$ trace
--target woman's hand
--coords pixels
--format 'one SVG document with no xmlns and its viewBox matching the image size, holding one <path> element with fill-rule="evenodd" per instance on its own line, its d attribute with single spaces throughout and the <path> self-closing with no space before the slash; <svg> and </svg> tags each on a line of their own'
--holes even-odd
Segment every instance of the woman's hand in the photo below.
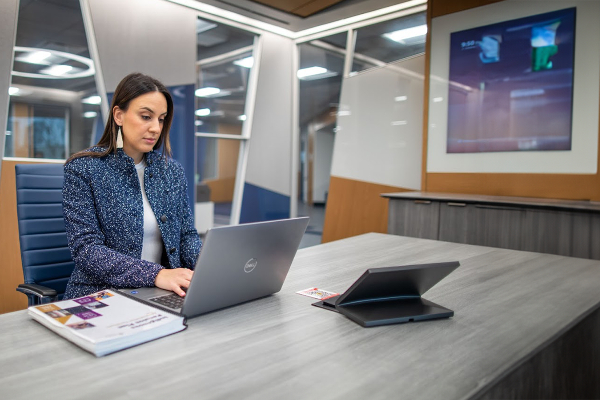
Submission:
<svg viewBox="0 0 600 400">
<path fill-rule="evenodd" d="M 188 288 L 193 274 L 192 270 L 185 268 L 179 268 L 175 269 L 162 269 L 157 275 L 155 279 L 155 286 L 164 289 L 172 291 L 183 297 L 186 293 L 181 288 Z"/>
</svg>

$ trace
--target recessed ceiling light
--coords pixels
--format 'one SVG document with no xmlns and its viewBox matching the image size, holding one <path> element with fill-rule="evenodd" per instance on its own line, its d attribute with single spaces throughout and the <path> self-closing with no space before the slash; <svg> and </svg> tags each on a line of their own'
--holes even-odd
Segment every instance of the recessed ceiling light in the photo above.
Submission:
<svg viewBox="0 0 600 400">
<path fill-rule="evenodd" d="M 55 65 L 38 72 L 26 72 L 14 70 L 10 73 L 14 76 L 39 79 L 72 79 L 93 76 L 95 73 L 94 63 L 91 59 L 70 53 L 55 50 L 18 46 L 14 46 L 15 59 L 22 57 L 21 53 L 33 54 L 39 52 L 43 53 L 47 52 L 53 57 L 71 60 L 86 66 L 88 68 L 73 67 L 66 65 Z M 39 63 L 46 65 L 51 65 L 51 63 L 42 61 Z M 58 67 L 56 70 L 54 67 Z"/>
<path fill-rule="evenodd" d="M 9 89 L 8 91 L 9 95 L 17 95 L 19 93 L 20 89 L 16 87 L 9 87 Z"/>
<path fill-rule="evenodd" d="M 427 25 L 421 25 L 396 31 L 383 34 L 382 36 L 386 38 L 397 42 L 402 43 L 407 39 L 426 35 L 427 31 Z"/>
<path fill-rule="evenodd" d="M 241 121 L 245 121 L 247 119 L 246 115 L 241 115 L 236 118 Z"/>
<path fill-rule="evenodd" d="M 251 56 L 239 60 L 233 61 L 234 64 L 239 66 L 247 68 L 251 68 L 253 65 L 254 58 Z"/>
<path fill-rule="evenodd" d="M 73 69 L 73 67 L 68 65 L 54 65 L 50 67 L 41 70 L 38 72 L 45 74 L 55 76 L 61 76 L 66 74 Z"/>
<path fill-rule="evenodd" d="M 46 59 L 51 56 L 51 52 L 40 50 L 34 51 L 26 53 L 18 57 L 14 58 L 19 61 L 28 63 L 45 65 L 49 65 L 49 63 Z"/>
<path fill-rule="evenodd" d="M 304 68 L 297 71 L 297 77 L 302 80 L 312 80 L 325 78 L 338 75 L 336 72 L 330 71 L 325 68 L 317 66 L 312 67 Z"/>
<path fill-rule="evenodd" d="M 91 111 L 86 111 L 88 112 L 84 112 L 83 116 L 86 118 L 93 118 L 97 116 L 97 112 Z"/>
<path fill-rule="evenodd" d="M 93 95 L 82 99 L 82 103 L 96 105 L 101 104 L 101 97 L 97 95 Z"/>
<path fill-rule="evenodd" d="M 203 88 L 197 89 L 194 94 L 198 97 L 206 97 L 214 95 L 219 93 L 222 91 L 218 88 L 212 87 L 205 87 Z"/>
<path fill-rule="evenodd" d="M 206 108 L 202 109 L 199 109 L 195 111 L 195 115 L 200 116 L 206 116 L 210 115 L 211 111 L 210 109 Z"/>
<path fill-rule="evenodd" d="M 307 77 L 326 73 L 328 69 L 321 67 L 317 66 L 313 66 L 313 67 L 304 68 L 297 71 L 297 77 L 301 79 Z"/>
</svg>

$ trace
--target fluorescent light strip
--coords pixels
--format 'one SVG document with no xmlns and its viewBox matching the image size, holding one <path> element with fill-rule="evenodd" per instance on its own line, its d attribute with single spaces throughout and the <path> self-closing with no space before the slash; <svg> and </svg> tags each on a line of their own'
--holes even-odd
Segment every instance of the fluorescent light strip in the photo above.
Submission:
<svg viewBox="0 0 600 400">
<path fill-rule="evenodd" d="M 95 95 L 84 98 L 81 101 L 86 104 L 91 104 L 96 105 L 101 104 L 102 101 L 100 96 L 96 95 Z"/>
<path fill-rule="evenodd" d="M 73 67 L 68 65 L 54 65 L 50 67 L 41 70 L 38 72 L 45 74 L 55 76 L 62 76 L 66 74 L 73 69 Z"/>
<path fill-rule="evenodd" d="M 253 66 L 254 62 L 254 58 L 251 56 L 239 60 L 233 61 L 233 64 L 243 67 L 247 68 L 251 68 Z"/>
<path fill-rule="evenodd" d="M 47 69 L 52 72 L 36 73 L 27 73 L 13 70 L 11 75 L 22 77 L 44 79 L 71 79 L 92 76 L 96 73 L 93 62 L 91 59 L 77 55 L 65 52 L 55 50 L 34 48 L 28 47 L 14 46 L 14 52 L 21 52 L 46 51 L 55 56 L 66 58 L 86 65 L 89 68 L 85 70 L 76 70 L 76 72 L 65 75 L 53 75 L 56 73 L 60 73 L 60 68 L 59 71 Z"/>
<path fill-rule="evenodd" d="M 203 88 L 197 89 L 195 92 L 195 96 L 200 97 L 207 97 L 218 94 L 222 91 L 218 88 L 212 87 L 205 87 Z"/>
<path fill-rule="evenodd" d="M 35 64 L 47 65 L 49 64 L 45 59 L 51 56 L 51 53 L 47 51 L 32 51 L 34 52 L 30 52 L 26 55 L 15 58 L 20 61 Z"/>
<path fill-rule="evenodd" d="M 408 39 L 426 35 L 427 31 L 427 25 L 421 25 L 396 31 L 383 34 L 382 36 L 388 39 L 399 43 L 403 43 L 405 39 Z"/>
<path fill-rule="evenodd" d="M 304 68 L 297 71 L 297 77 L 300 79 L 316 75 L 324 74 L 324 73 L 328 72 L 326 68 L 321 67 L 317 66 L 313 66 L 313 67 Z"/>
<path fill-rule="evenodd" d="M 246 17 L 239 14 L 235 13 L 193 0 L 166 0 L 189 8 L 190 8 L 219 17 L 223 18 L 232 22 L 237 22 L 238 24 L 245 25 L 274 33 L 291 38 L 294 33 L 286 29 L 282 28 Z"/>
<path fill-rule="evenodd" d="M 296 39 L 301 37 L 310 35 L 333 29 L 346 25 L 348 25 L 377 17 L 406 9 L 428 3 L 426 0 L 412 0 L 403 3 L 362 14 L 352 17 L 336 21 L 294 33 L 292 38 Z"/>
<path fill-rule="evenodd" d="M 417 6 L 426 4 L 428 0 L 411 0 L 399 4 L 340 20 L 318 26 L 301 31 L 295 32 L 232 12 L 193 0 L 166 0 L 171 2 L 228 20 L 226 23 L 233 25 L 246 25 L 293 39 L 297 39 L 304 36 L 311 35 L 347 25 L 382 16 L 387 14 Z"/>
</svg>

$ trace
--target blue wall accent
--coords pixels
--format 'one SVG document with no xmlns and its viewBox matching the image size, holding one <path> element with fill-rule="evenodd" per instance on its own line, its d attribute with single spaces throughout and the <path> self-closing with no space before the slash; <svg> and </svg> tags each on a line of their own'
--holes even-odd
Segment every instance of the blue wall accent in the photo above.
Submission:
<svg viewBox="0 0 600 400">
<path fill-rule="evenodd" d="M 194 140 L 195 136 L 194 119 L 194 84 L 169 87 L 167 87 L 172 96 L 174 108 L 174 115 L 170 131 L 170 140 L 173 158 L 182 164 L 185 172 L 188 188 L 188 194 L 189 202 L 193 214 L 194 202 L 194 190 L 195 186 L 194 175 Z M 95 144 L 99 141 L 105 127 L 103 126 L 97 133 Z M 111 104 L 114 93 L 107 93 L 109 106 Z"/>
<path fill-rule="evenodd" d="M 171 127 L 170 134 L 170 140 L 173 158 L 180 162 L 184 168 L 187 181 L 189 203 L 193 213 L 194 203 L 194 194 L 195 186 L 194 175 L 195 171 L 194 164 L 194 144 L 195 140 L 194 113 L 194 94 L 195 84 L 185 85 L 168 87 L 173 99 L 174 109 L 174 116 Z"/>
<path fill-rule="evenodd" d="M 240 218 L 240 223 L 244 223 L 289 218 L 290 214 L 290 197 L 247 183 L 245 183 Z"/>
</svg>

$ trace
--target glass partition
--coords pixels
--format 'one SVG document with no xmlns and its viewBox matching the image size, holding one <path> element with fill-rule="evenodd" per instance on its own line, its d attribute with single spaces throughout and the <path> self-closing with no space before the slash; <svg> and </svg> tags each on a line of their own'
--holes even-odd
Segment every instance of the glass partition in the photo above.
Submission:
<svg viewBox="0 0 600 400">
<path fill-rule="evenodd" d="M 330 162 L 333 142 L 335 125 L 342 82 L 346 49 L 347 33 L 343 32 L 306 43 L 298 44 L 299 54 L 299 69 L 297 73 L 299 81 L 300 168 L 301 183 L 299 194 L 300 200 L 308 205 L 325 204 L 328 191 Z"/>
<path fill-rule="evenodd" d="M 15 157 L 65 159 L 73 153 L 90 146 L 98 125 L 103 126 L 100 106 L 101 101 L 96 88 L 94 63 L 90 58 L 79 0 L 65 0 L 58 2 L 50 0 L 20 1 L 11 84 L 4 157 Z"/>
<path fill-rule="evenodd" d="M 359 72 L 375 66 L 382 66 L 389 63 L 425 52 L 425 42 L 427 29 L 425 12 L 420 12 L 399 18 L 363 27 L 354 31 L 356 36 L 351 74 Z"/>
<path fill-rule="evenodd" d="M 250 78 L 254 63 L 254 51 L 257 34 L 199 18 L 197 22 L 197 87 L 195 93 L 196 169 L 195 173 L 197 189 L 197 210 L 210 209 L 198 203 L 211 202 L 214 209 L 214 218 L 204 218 L 205 221 L 210 220 L 205 226 L 198 226 L 201 232 L 213 225 L 229 224 L 234 197 L 236 177 L 242 179 L 244 177 L 237 177 L 238 161 L 240 157 L 240 142 L 248 139 L 241 134 L 247 117 L 245 113 Z M 199 210 L 196 214 L 197 221 L 203 218 Z"/>
</svg>

